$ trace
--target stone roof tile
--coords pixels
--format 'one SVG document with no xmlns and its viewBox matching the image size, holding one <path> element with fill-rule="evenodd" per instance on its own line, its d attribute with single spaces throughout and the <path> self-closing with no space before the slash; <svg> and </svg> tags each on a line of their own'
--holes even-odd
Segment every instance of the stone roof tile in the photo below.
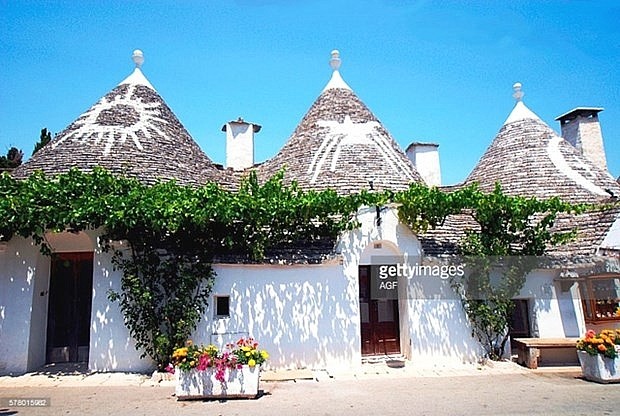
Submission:
<svg viewBox="0 0 620 416">
<path fill-rule="evenodd" d="M 424 182 L 405 154 L 381 123 L 375 116 L 342 79 L 338 71 L 340 61 L 336 50 L 332 54 L 332 66 L 334 73 L 329 83 L 311 107 L 287 142 L 277 155 L 258 167 L 259 176 L 266 178 L 274 174 L 282 168 L 286 168 L 285 179 L 296 180 L 302 189 L 320 190 L 331 188 L 342 194 L 354 193 L 364 189 L 369 189 L 371 180 L 375 190 L 390 189 L 395 190 L 406 189 L 411 182 Z M 337 66 L 333 63 L 337 58 Z"/>
</svg>

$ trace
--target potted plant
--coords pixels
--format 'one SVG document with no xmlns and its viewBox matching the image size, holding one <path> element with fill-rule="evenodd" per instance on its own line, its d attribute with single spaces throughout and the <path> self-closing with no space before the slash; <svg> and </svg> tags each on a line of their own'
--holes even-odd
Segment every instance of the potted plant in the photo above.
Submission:
<svg viewBox="0 0 620 416">
<path fill-rule="evenodd" d="M 221 350 L 213 345 L 199 346 L 190 341 L 186 342 L 186 346 L 175 350 L 172 357 L 172 363 L 168 366 L 167 370 L 176 374 L 176 395 L 178 400 L 195 399 L 254 398 L 258 396 L 260 365 L 267 360 L 269 356 L 265 350 L 259 350 L 257 342 L 252 338 L 242 338 L 234 344 L 228 344 Z"/>
<path fill-rule="evenodd" d="M 619 356 L 620 348 L 620 329 L 613 330 L 606 329 L 597 334 L 594 330 L 589 330 L 582 339 L 578 340 L 576 347 L 583 375 L 586 379 L 602 383 L 620 382 L 620 360 Z"/>
</svg>

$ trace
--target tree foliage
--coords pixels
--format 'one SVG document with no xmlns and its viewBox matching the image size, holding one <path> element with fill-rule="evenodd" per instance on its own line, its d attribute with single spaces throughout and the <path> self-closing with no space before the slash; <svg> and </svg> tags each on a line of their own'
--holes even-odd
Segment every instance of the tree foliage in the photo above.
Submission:
<svg viewBox="0 0 620 416">
<path fill-rule="evenodd" d="M 6 156 L 0 156 L 0 170 L 6 169 L 7 170 L 11 170 L 15 168 L 20 165 L 21 165 L 23 156 L 23 152 L 15 147 L 11 147 L 8 151 Z"/>
<path fill-rule="evenodd" d="M 43 128 L 40 133 L 40 137 L 39 142 L 36 143 L 32 153 L 33 156 L 36 153 L 47 144 L 51 141 L 52 137 L 51 136 L 51 132 L 48 131 L 47 128 Z"/>
</svg>

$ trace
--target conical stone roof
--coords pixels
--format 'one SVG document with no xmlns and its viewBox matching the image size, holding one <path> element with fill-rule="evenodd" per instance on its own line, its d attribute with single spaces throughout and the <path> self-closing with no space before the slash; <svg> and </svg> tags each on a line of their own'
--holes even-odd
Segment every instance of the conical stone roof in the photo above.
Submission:
<svg viewBox="0 0 620 416">
<path fill-rule="evenodd" d="M 302 188 L 319 190 L 330 188 L 342 194 L 354 193 L 364 189 L 369 189 L 371 180 L 375 190 L 390 189 L 394 190 L 405 189 L 412 182 L 424 182 L 405 154 L 381 123 L 343 80 L 339 72 L 340 60 L 338 51 L 333 51 L 330 63 L 333 70 L 332 78 L 311 107 L 287 142 L 277 155 L 260 166 L 258 174 L 265 179 L 285 167 L 285 179 L 297 181 Z"/>
<path fill-rule="evenodd" d="M 612 176 L 606 171 L 594 165 L 576 149 L 557 134 L 522 102 L 521 84 L 515 84 L 517 104 L 495 138 L 464 183 L 478 182 L 482 190 L 491 191 L 498 181 L 506 193 L 512 195 L 531 196 L 543 199 L 556 196 L 566 201 L 577 203 L 593 203 L 608 199 L 612 193 L 620 197 L 620 188 Z"/>
<path fill-rule="evenodd" d="M 15 177 L 25 177 L 38 170 L 51 175 L 62 173 L 73 167 L 89 172 L 96 166 L 101 166 L 115 173 L 137 178 L 145 183 L 174 179 L 179 183 L 185 185 L 201 184 L 209 180 L 217 181 L 221 179 L 220 171 L 202 151 L 158 93 L 144 76 L 140 68 L 143 62 L 142 52 L 136 49 L 133 56 L 136 67 L 133 73 L 107 94 L 14 172 Z"/>
<path fill-rule="evenodd" d="M 517 103 L 497 135 L 476 166 L 466 180 L 465 184 L 477 182 L 484 191 L 492 191 L 496 182 L 500 183 L 504 192 L 510 195 L 528 196 L 543 199 L 557 196 L 563 200 L 574 203 L 604 203 L 613 202 L 620 194 L 620 186 L 607 171 L 596 166 L 585 157 L 575 148 L 557 134 L 522 102 L 521 84 L 514 85 Z M 576 238 L 565 244 L 549 248 L 548 254 L 570 264 L 590 261 L 592 256 L 596 255 L 611 226 L 618 217 L 619 208 L 590 212 L 578 215 L 563 214 L 559 215 L 554 226 L 555 232 L 568 232 L 576 230 Z"/>
</svg>

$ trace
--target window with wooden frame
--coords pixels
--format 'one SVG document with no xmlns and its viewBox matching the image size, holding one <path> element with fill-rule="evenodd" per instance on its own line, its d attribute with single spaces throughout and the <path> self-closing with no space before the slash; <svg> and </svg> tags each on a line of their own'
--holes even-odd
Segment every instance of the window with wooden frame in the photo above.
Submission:
<svg viewBox="0 0 620 416">
<path fill-rule="evenodd" d="M 579 286 L 584 309 L 584 313 L 586 322 L 616 321 L 620 321 L 620 275 L 614 274 L 612 275 L 606 275 L 590 276 L 579 282 Z"/>
</svg>

